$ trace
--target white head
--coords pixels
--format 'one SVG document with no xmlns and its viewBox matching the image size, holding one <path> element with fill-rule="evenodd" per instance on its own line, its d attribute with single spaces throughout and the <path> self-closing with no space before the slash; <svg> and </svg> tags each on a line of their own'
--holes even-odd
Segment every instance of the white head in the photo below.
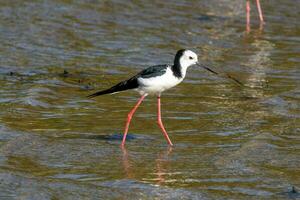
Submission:
<svg viewBox="0 0 300 200">
<path fill-rule="evenodd" d="M 189 67 L 193 65 L 197 64 L 198 60 L 198 58 L 197 54 L 190 50 L 187 50 L 183 49 L 178 51 L 175 57 L 174 64 L 174 65 L 178 65 L 179 64 L 182 68 L 186 70 Z"/>
</svg>

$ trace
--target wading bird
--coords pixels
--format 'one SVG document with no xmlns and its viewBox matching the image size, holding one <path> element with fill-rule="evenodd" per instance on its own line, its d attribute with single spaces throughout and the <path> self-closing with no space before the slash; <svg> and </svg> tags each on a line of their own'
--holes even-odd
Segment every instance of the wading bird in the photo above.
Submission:
<svg viewBox="0 0 300 200">
<path fill-rule="evenodd" d="M 121 82 L 108 89 L 97 92 L 88 96 L 92 98 L 101 95 L 110 94 L 120 92 L 126 90 L 133 89 L 139 92 L 141 96 L 137 103 L 133 108 L 128 114 L 121 146 L 124 147 L 130 123 L 133 116 L 135 112 L 146 96 L 151 94 L 157 96 L 157 120 L 158 124 L 162 131 L 169 145 L 173 145 L 162 122 L 161 117 L 161 104 L 160 97 L 162 92 L 173 87 L 182 82 L 185 77 L 187 69 L 191 66 L 196 64 L 215 74 L 219 74 L 218 73 L 205 66 L 199 64 L 197 55 L 193 51 L 189 50 L 182 49 L 177 52 L 175 56 L 173 65 L 158 65 L 147 68 L 143 70 L 139 73 L 132 77 L 127 80 Z M 228 76 L 226 77 L 232 79 L 238 83 L 241 84 L 241 83 L 232 77 Z"/>
</svg>

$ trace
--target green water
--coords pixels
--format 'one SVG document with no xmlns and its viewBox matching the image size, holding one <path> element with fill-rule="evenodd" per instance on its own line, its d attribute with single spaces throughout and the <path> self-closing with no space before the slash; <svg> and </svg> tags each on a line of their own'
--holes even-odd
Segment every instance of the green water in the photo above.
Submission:
<svg viewBox="0 0 300 200">
<path fill-rule="evenodd" d="M 165 1 L 77 1 L 65 0 L 43 1 L 26 1 L 16 0 L 0 2 L 0 141 L 0 199 L 299 199 L 300 194 L 292 191 L 292 186 L 300 191 L 300 53 L 300 3 L 291 0 L 261 1 L 267 24 L 260 27 L 254 4 L 250 32 L 246 32 L 244 8 L 245 2 L 241 0 Z M 214 75 L 197 67 L 189 68 L 185 82 L 161 95 L 163 122 L 175 147 L 169 148 L 156 122 L 156 98 L 148 96 L 137 112 L 130 127 L 128 140 L 124 151 L 119 147 L 127 114 L 140 96 L 132 91 L 90 99 L 85 96 L 97 90 L 104 89 L 133 75 L 143 68 L 156 64 L 171 63 L 177 49 L 187 48 L 197 52 L 201 61 L 220 73 L 227 73 L 244 83 L 246 87 L 241 87 L 231 81 Z"/>
</svg>

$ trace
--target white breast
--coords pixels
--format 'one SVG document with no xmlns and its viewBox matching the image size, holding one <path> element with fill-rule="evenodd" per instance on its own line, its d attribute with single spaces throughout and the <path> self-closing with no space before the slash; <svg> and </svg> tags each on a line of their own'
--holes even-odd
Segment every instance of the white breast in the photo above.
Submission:
<svg viewBox="0 0 300 200">
<path fill-rule="evenodd" d="M 151 94 L 155 94 L 160 95 L 160 93 L 175 86 L 180 83 L 183 79 L 185 77 L 179 78 L 175 77 L 171 69 L 168 67 L 166 71 L 163 75 L 155 77 L 147 78 L 138 78 L 139 85 L 140 85 L 138 89 L 137 90 L 142 94 L 146 94 L 144 93 Z"/>
</svg>

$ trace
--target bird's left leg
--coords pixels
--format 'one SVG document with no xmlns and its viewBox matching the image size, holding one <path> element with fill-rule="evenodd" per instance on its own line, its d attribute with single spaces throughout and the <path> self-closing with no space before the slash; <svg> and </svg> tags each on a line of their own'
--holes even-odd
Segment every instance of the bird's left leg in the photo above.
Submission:
<svg viewBox="0 0 300 200">
<path fill-rule="evenodd" d="M 166 139 L 169 145 L 173 146 L 173 145 L 165 129 L 161 119 L 161 109 L 160 96 L 157 97 L 158 103 L 158 116 L 157 120 L 158 124 L 160 127 L 164 135 L 164 136 Z"/>
</svg>

